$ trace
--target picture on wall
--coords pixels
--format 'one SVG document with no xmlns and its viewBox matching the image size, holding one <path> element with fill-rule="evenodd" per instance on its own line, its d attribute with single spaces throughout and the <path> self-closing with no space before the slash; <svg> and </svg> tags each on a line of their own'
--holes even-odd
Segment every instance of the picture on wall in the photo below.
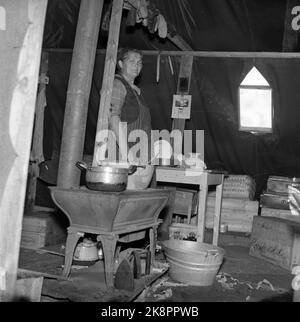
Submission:
<svg viewBox="0 0 300 322">
<path fill-rule="evenodd" d="M 191 95 L 173 95 L 172 117 L 173 118 L 186 119 L 190 119 L 191 107 Z"/>
</svg>

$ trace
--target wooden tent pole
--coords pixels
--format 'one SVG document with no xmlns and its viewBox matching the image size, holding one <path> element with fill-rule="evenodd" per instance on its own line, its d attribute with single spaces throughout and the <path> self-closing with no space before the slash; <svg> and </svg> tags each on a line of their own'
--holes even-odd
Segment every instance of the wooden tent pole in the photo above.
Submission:
<svg viewBox="0 0 300 322">
<path fill-rule="evenodd" d="M 0 301 L 9 301 L 13 298 L 16 284 L 24 205 L 27 175 L 33 127 L 34 116 L 43 33 L 47 4 L 47 0 L 29 0 L 20 2 L 19 0 L 4 1 L 7 15 L 7 21 L 15 21 L 7 25 L 7 30 L 0 32 L 0 43 L 3 44 L 0 54 L 0 59 L 5 65 L 0 74 L 1 87 L 0 93 L 2 104 L 0 104 L 0 130 L 1 138 L 0 149 L 3 154 L 0 171 L 0 294 Z"/>
<path fill-rule="evenodd" d="M 35 121 L 32 144 L 29 167 L 28 173 L 27 186 L 27 192 L 25 206 L 25 213 L 29 213 L 33 211 L 35 205 L 36 193 L 37 179 L 39 175 L 39 164 L 44 161 L 43 149 L 44 113 L 46 105 L 46 90 L 47 78 L 46 74 L 48 69 L 48 58 L 49 54 L 43 51 L 41 59 L 40 74 L 35 114 Z"/>
<path fill-rule="evenodd" d="M 103 0 L 81 0 L 80 9 L 73 53 L 68 87 L 63 129 L 58 172 L 57 185 L 64 188 L 78 187 L 80 182 L 80 171 L 75 167 L 76 162 L 82 159 L 83 153 L 89 97 L 91 86 L 93 72 L 100 25 L 103 6 Z"/>
<path fill-rule="evenodd" d="M 232 52 L 210 51 L 194 51 L 190 50 L 174 51 L 145 50 L 142 50 L 143 56 L 157 56 L 159 53 L 161 56 L 182 56 L 189 55 L 194 57 L 211 58 L 226 58 L 235 59 L 233 58 L 250 59 L 256 58 L 265 59 L 300 59 L 300 52 L 242 52 L 236 51 Z M 48 52 L 61 53 L 71 53 L 73 49 L 53 49 L 47 48 L 49 49 L 43 49 Z M 106 50 L 102 49 L 98 49 L 97 52 L 99 54 L 105 54 Z"/>
<path fill-rule="evenodd" d="M 113 83 L 115 73 L 117 54 L 119 39 L 120 27 L 121 23 L 124 0 L 114 0 L 113 3 L 110 23 L 109 30 L 109 34 L 106 53 L 104 73 L 103 76 L 101 94 L 96 134 L 93 159 L 93 166 L 98 166 L 97 156 L 98 146 L 101 142 L 101 132 L 108 129 L 108 118 L 111 100 Z"/>
<path fill-rule="evenodd" d="M 181 57 L 180 69 L 178 79 L 177 90 L 177 94 L 187 94 L 189 93 L 190 85 L 190 81 L 192 70 L 193 60 L 193 56 L 189 55 L 185 55 Z M 181 50 L 186 51 L 190 51 L 193 49 L 182 39 L 178 35 L 175 37 L 169 37 L 170 40 L 174 42 L 174 44 L 178 46 Z M 172 122 L 172 130 L 180 130 L 182 134 L 182 137 L 184 137 L 183 132 L 184 132 L 185 124 L 185 119 L 182 119 L 174 118 Z M 186 78 L 188 82 L 187 84 L 187 88 L 183 91 L 180 87 L 180 81 L 182 78 Z M 174 144 L 172 141 L 172 145 Z"/>
<path fill-rule="evenodd" d="M 189 93 L 190 87 L 190 83 L 192 71 L 193 60 L 193 56 L 189 56 L 187 55 L 181 57 L 180 69 L 178 79 L 177 90 L 177 94 L 182 95 L 188 95 Z M 183 135 L 183 133 L 185 126 L 185 119 L 174 118 L 172 124 L 172 130 L 176 130 L 177 129 L 181 131 Z M 182 79 L 186 79 L 187 81 L 187 85 L 185 89 L 180 89 L 180 84 Z"/>
</svg>

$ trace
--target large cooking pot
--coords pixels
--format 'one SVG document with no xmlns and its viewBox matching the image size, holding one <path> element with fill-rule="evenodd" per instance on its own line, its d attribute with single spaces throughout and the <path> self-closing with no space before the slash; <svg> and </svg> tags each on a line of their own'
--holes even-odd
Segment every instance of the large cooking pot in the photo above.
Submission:
<svg viewBox="0 0 300 322">
<path fill-rule="evenodd" d="M 86 178 L 86 187 L 92 190 L 113 192 L 117 192 L 122 191 L 126 189 L 128 179 L 128 175 L 133 174 L 136 170 L 138 166 L 125 164 L 126 165 L 118 164 L 103 165 L 92 167 L 94 166 L 88 166 L 85 162 L 77 161 L 76 166 L 80 169 L 86 172 L 85 178 Z"/>
</svg>

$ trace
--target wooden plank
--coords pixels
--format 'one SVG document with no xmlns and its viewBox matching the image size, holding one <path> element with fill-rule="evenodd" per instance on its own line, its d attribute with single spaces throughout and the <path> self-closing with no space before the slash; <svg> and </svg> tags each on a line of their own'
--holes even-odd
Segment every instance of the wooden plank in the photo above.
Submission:
<svg viewBox="0 0 300 322">
<path fill-rule="evenodd" d="M 166 167 L 157 167 L 156 170 L 156 178 L 157 182 L 159 181 L 164 182 L 177 183 L 192 184 L 199 185 L 202 180 L 202 177 L 209 176 L 209 180 L 213 180 L 214 176 L 203 171 L 198 169 L 190 169 L 180 168 L 168 167 L 164 166 Z M 214 183 L 219 184 L 219 182 Z M 216 180 L 218 179 L 217 177 Z"/>
<path fill-rule="evenodd" d="M 176 45 L 179 49 L 187 51 L 191 51 L 193 50 L 191 46 L 179 35 L 178 34 L 174 35 L 172 35 L 169 33 L 168 32 L 167 37 L 168 39 Z"/>
<path fill-rule="evenodd" d="M 16 282 L 16 286 L 14 298 L 14 301 L 21 301 L 36 302 L 40 302 L 41 298 L 41 294 L 43 283 L 44 277 L 40 276 L 38 277 L 37 277 L 18 278 Z"/>
<path fill-rule="evenodd" d="M 197 226 L 197 241 L 199 242 L 203 242 L 204 240 L 205 226 L 205 214 L 207 202 L 208 184 L 208 177 L 204 175 L 201 185 L 200 189 L 202 189 L 198 192 L 198 196 L 199 204 L 197 214 L 198 219 Z"/>
<path fill-rule="evenodd" d="M 174 187 L 163 187 L 163 189 L 168 189 L 171 191 L 169 197 L 168 202 L 165 207 L 162 211 L 158 217 L 164 221 L 158 226 L 158 235 L 159 239 L 167 239 L 169 226 L 172 222 L 172 219 L 174 211 L 175 204 L 174 202 L 176 195 L 176 188 Z"/>
<path fill-rule="evenodd" d="M 52 208 L 41 206 L 35 205 L 33 211 L 44 211 L 49 213 L 50 212 L 55 212 L 58 210 L 54 208 Z"/>
<path fill-rule="evenodd" d="M 195 57 L 216 58 L 251 58 L 286 59 L 300 59 L 300 52 L 290 52 L 286 53 L 280 52 L 245 52 L 233 51 L 229 52 L 219 51 L 194 51 L 190 50 L 176 51 L 168 51 L 146 50 L 142 50 L 143 55 L 156 56 L 159 54 L 162 56 L 178 56 L 191 55 Z M 44 50 L 48 52 L 57 53 L 71 53 L 73 49 L 66 49 L 62 48 L 58 49 L 45 48 Z M 96 54 L 104 54 L 107 52 L 102 49 L 98 49 Z"/>
<path fill-rule="evenodd" d="M 37 212 L 30 215 L 25 215 L 23 218 L 22 227 L 21 242 L 21 246 L 24 247 L 39 248 L 50 245 L 54 245 L 65 242 L 67 237 L 67 228 L 65 224 L 61 222 L 59 216 L 61 215 L 58 213 Z"/>
<path fill-rule="evenodd" d="M 222 198 L 221 217 L 221 223 L 227 223 L 229 231 L 240 232 L 245 232 L 249 233 L 252 231 L 252 227 L 253 217 L 258 215 L 259 205 L 258 201 L 252 201 L 245 199 Z M 215 197 L 208 196 L 207 200 L 206 219 L 206 223 L 205 221 L 206 228 L 211 228 L 213 227 L 215 207 Z M 192 218 L 192 222 L 194 222 L 196 218 Z"/>
<path fill-rule="evenodd" d="M 213 245 L 218 245 L 219 231 L 220 230 L 221 216 L 220 216 L 222 205 L 222 200 L 224 176 L 222 176 L 222 180 L 221 184 L 216 187 L 216 197 L 215 208 L 214 217 L 213 236 Z"/>
<path fill-rule="evenodd" d="M 222 210 L 227 209 L 232 210 L 236 210 L 252 212 L 257 214 L 259 208 L 259 204 L 258 201 L 252 201 L 247 199 L 233 198 L 223 198 L 222 206 Z M 215 200 L 215 196 L 208 195 L 207 201 L 208 207 L 209 209 L 209 207 L 213 208 L 214 206 Z"/>
<path fill-rule="evenodd" d="M 177 92 L 176 94 L 184 95 L 189 93 L 190 87 L 191 78 L 193 62 L 193 56 L 187 55 L 181 57 L 180 69 L 177 84 Z M 185 119 L 174 118 L 172 122 L 172 130 L 178 130 L 182 133 L 182 137 L 184 137 Z M 172 137 L 171 142 L 172 146 L 174 146 L 174 140 Z M 181 85 L 185 82 L 185 88 Z M 193 151 L 189 151 L 187 152 L 191 152 Z"/>
<path fill-rule="evenodd" d="M 67 278 L 63 276 L 59 275 L 51 274 L 43 272 L 40 272 L 32 270 L 26 269 L 18 268 L 18 275 L 24 277 L 32 276 L 36 277 L 41 276 L 51 279 L 66 281 L 72 281 L 72 279 L 71 278 Z"/>
<path fill-rule="evenodd" d="M 39 176 L 39 164 L 44 161 L 43 150 L 43 143 L 44 121 L 44 114 L 45 108 L 47 104 L 46 99 L 46 86 L 47 80 L 46 76 L 48 68 L 48 53 L 44 52 L 41 59 L 40 74 L 38 90 L 35 113 L 35 124 L 33 136 L 28 175 L 27 186 L 25 210 L 25 213 L 33 210 L 35 205 L 36 191 L 37 179 Z"/>
<path fill-rule="evenodd" d="M 80 270 L 80 271 L 72 273 L 73 281 L 58 281 L 47 279 L 44 280 L 43 295 L 46 296 L 64 298 L 74 302 L 131 302 L 146 288 L 159 278 L 166 273 L 167 269 L 162 269 L 159 271 L 151 270 L 150 274 L 134 280 L 134 290 L 132 291 L 118 290 L 113 288 L 107 289 L 104 282 L 103 272 L 100 265 L 95 264 L 95 265 Z M 95 272 L 95 267 L 98 270 Z"/>
<path fill-rule="evenodd" d="M 285 219 L 296 222 L 300 223 L 300 216 L 296 216 L 292 215 L 290 210 L 278 209 L 272 208 L 268 208 L 262 207 L 261 210 L 261 216 L 266 216 L 280 218 Z"/>
<path fill-rule="evenodd" d="M 1 180 L 0 199 L 0 270 L 2 278 L 0 280 L 0 301 L 7 300 L 13 297 L 16 281 L 24 204 L 29 157 L 33 126 L 34 115 L 43 33 L 47 4 L 47 0 L 32 0 L 24 1 L 12 0 L 5 2 L 8 21 L 15 21 L 14 25 L 9 23 L 7 30 L 0 33 L 0 41 L 3 49 L 0 53 L 0 61 L 14 62 L 10 74 L 14 74 L 14 79 L 0 80 L 11 84 L 6 88 L 5 97 L 11 98 L 0 106 L 1 119 L 7 120 L 8 124 L 3 125 L 2 131 L 7 130 L 2 137 L 1 151 L 8 151 L 4 158 L 10 162 L 9 167 L 2 165 L 0 171 L 6 171 L 6 173 L 0 173 L 0 178 L 5 177 L 5 181 Z M 10 75 L 5 68 L 2 75 Z"/>
<path fill-rule="evenodd" d="M 292 268 L 295 266 L 299 265 L 300 261 L 300 229 L 294 229 L 294 233 L 293 246 L 292 251 L 291 268 Z"/>
<path fill-rule="evenodd" d="M 98 166 L 97 155 L 98 149 L 98 145 L 101 141 L 101 132 L 108 129 L 108 119 L 112 93 L 113 84 L 115 72 L 120 29 L 121 20 L 122 18 L 123 0 L 113 0 L 113 4 L 112 8 L 107 47 L 104 72 L 103 76 L 99 112 L 97 123 L 96 136 L 93 159 L 93 166 Z"/>
<path fill-rule="evenodd" d="M 282 267 L 291 270 L 293 265 L 299 265 L 299 236 L 295 237 L 295 231 L 299 232 L 300 224 L 283 219 L 271 217 L 254 216 L 253 221 L 253 227 L 251 236 L 250 249 L 249 255 L 264 259 L 274 264 Z M 297 244 L 294 244 L 295 240 Z"/>
</svg>

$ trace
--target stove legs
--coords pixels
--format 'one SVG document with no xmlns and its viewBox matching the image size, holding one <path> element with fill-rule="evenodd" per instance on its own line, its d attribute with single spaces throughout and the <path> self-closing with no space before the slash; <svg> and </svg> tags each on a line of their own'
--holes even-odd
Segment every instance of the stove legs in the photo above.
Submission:
<svg viewBox="0 0 300 322">
<path fill-rule="evenodd" d="M 70 273 L 72 263 L 73 259 L 73 255 L 75 250 L 75 248 L 79 239 L 79 238 L 84 236 L 84 233 L 76 231 L 74 231 L 70 229 L 68 229 L 68 235 L 66 243 L 65 258 L 64 268 L 63 272 L 63 276 L 68 277 Z"/>
<path fill-rule="evenodd" d="M 120 237 L 117 235 L 103 235 L 97 234 L 97 241 L 101 241 L 102 247 L 104 260 L 105 276 L 105 280 L 107 288 L 114 288 L 114 284 L 115 252 L 118 256 L 119 248 L 118 250 L 117 243 Z M 66 243 L 65 260 L 63 274 L 63 276 L 67 277 L 69 276 L 73 259 L 73 255 L 77 244 L 80 238 L 84 236 L 84 232 L 80 232 L 73 228 L 68 227 L 68 235 Z M 149 235 L 150 241 L 151 263 L 151 267 L 155 266 L 155 254 L 157 235 L 157 225 L 150 227 Z"/>
<path fill-rule="evenodd" d="M 105 279 L 107 288 L 113 288 L 114 286 L 114 281 L 113 277 L 114 273 L 114 260 L 115 256 L 114 256 L 118 239 L 118 237 L 116 236 L 108 236 L 98 235 L 97 238 L 98 241 L 101 241 L 102 245 L 103 253 L 104 257 L 105 273 Z"/>
<path fill-rule="evenodd" d="M 149 231 L 149 240 L 150 244 L 151 262 L 151 267 L 155 266 L 155 252 L 156 248 L 157 234 L 157 227 L 155 226 L 156 227 L 151 227 Z"/>
</svg>

